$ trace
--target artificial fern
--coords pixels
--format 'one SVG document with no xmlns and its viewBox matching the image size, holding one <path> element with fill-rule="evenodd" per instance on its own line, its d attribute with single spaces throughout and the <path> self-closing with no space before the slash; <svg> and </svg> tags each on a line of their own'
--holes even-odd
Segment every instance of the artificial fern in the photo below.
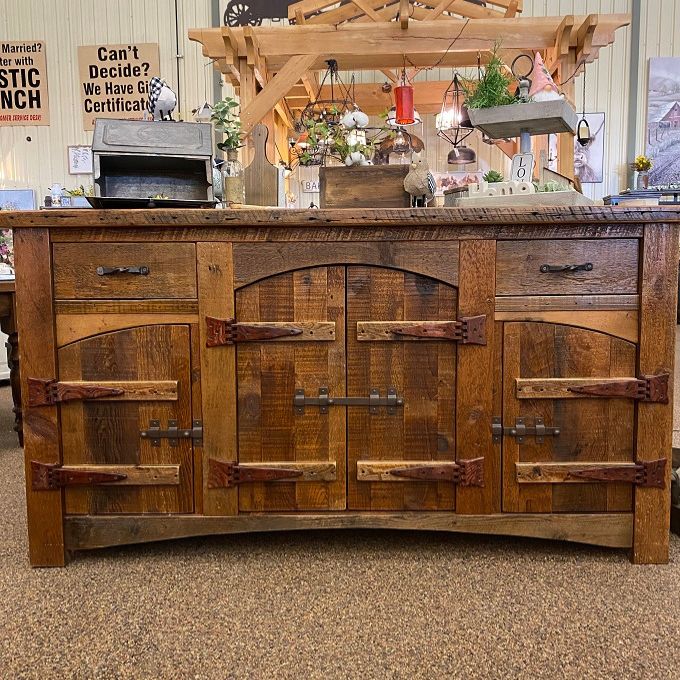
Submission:
<svg viewBox="0 0 680 680">
<path fill-rule="evenodd" d="M 497 42 L 492 50 L 490 59 L 479 81 L 464 81 L 462 85 L 466 95 L 465 104 L 467 108 L 480 109 L 517 103 L 518 99 L 509 92 L 508 88 L 513 79 L 504 70 L 504 65 L 498 54 L 499 45 Z"/>
</svg>

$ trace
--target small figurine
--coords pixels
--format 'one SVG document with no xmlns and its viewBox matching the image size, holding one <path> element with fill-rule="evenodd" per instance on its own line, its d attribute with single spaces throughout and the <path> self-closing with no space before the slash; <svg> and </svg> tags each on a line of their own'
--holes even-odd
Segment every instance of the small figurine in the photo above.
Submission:
<svg viewBox="0 0 680 680">
<path fill-rule="evenodd" d="M 411 203 L 412 207 L 426 207 L 427 203 L 433 198 L 436 187 L 434 176 L 429 171 L 428 163 L 421 153 L 412 153 L 411 169 L 404 179 L 404 188 L 411 196 Z"/>
<path fill-rule="evenodd" d="M 177 104 L 177 98 L 175 94 L 164 79 L 155 76 L 149 81 L 147 109 L 153 120 L 173 120 L 172 113 Z"/>
<path fill-rule="evenodd" d="M 556 85 L 546 67 L 540 54 L 537 52 L 535 56 L 533 74 L 529 96 L 532 100 L 538 102 L 556 100 L 561 99 L 561 96 Z"/>
</svg>

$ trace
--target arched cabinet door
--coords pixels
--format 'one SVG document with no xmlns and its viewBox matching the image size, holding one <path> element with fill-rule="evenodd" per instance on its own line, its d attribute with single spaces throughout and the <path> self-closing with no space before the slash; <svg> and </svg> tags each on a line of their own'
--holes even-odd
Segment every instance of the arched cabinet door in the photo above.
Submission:
<svg viewBox="0 0 680 680">
<path fill-rule="evenodd" d="M 608 476 L 634 474 L 635 452 L 634 430 L 636 402 L 644 396 L 644 385 L 636 379 L 636 345 L 601 332 L 551 323 L 513 322 L 504 324 L 503 357 L 503 423 L 505 431 L 503 437 L 503 510 L 507 512 L 581 512 L 630 511 L 632 507 L 632 482 L 607 481 Z"/>
<path fill-rule="evenodd" d="M 67 485 L 65 489 L 65 507 L 68 514 L 147 513 L 185 513 L 193 511 L 193 437 L 167 438 L 174 424 L 176 430 L 192 430 L 190 330 L 188 325 L 151 325 L 102 334 L 67 345 L 58 350 L 59 382 L 64 386 L 104 388 L 115 393 L 93 398 L 69 399 L 60 404 L 62 432 L 63 466 L 68 470 L 124 475 L 122 479 L 91 485 Z"/>
</svg>

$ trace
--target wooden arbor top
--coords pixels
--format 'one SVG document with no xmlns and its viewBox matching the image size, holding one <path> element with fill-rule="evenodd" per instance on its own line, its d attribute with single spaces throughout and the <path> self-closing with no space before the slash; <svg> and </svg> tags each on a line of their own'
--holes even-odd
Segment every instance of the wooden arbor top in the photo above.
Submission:
<svg viewBox="0 0 680 680">
<path fill-rule="evenodd" d="M 630 14 L 551 17 L 518 17 L 522 0 L 488 0 L 483 7 L 473 0 L 426 0 L 415 5 L 406 0 L 353 0 L 341 3 L 324 0 L 302 0 L 289 7 L 289 16 L 296 25 L 257 27 L 190 29 L 189 38 L 203 44 L 203 52 L 240 92 L 243 129 L 246 134 L 273 108 L 290 124 L 288 111 L 303 108 L 318 91 L 318 71 L 326 68 L 326 59 L 335 58 L 343 71 L 380 70 L 392 83 L 398 79 L 393 69 L 401 69 L 406 55 L 410 68 L 476 66 L 480 52 L 483 61 L 494 43 L 501 37 L 504 56 L 541 51 L 549 69 L 557 75 L 558 82 L 571 81 L 566 95 L 573 97 L 573 75 L 587 63 L 597 60 L 599 49 L 613 43 L 616 30 L 630 23 Z M 416 82 L 416 107 L 422 113 L 438 112 L 447 82 Z M 356 101 L 368 114 L 385 110 L 385 98 L 379 83 L 356 85 Z"/>
</svg>

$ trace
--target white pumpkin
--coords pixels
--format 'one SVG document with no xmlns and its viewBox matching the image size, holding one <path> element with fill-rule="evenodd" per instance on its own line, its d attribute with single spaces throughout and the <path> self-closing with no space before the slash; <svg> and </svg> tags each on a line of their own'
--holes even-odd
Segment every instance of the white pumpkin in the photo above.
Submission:
<svg viewBox="0 0 680 680">
<path fill-rule="evenodd" d="M 345 158 L 344 162 L 347 167 L 348 165 L 348 167 L 353 165 L 353 162 L 350 155 L 349 155 Z"/>
<path fill-rule="evenodd" d="M 353 113 L 353 118 L 357 127 L 360 128 L 364 128 L 368 126 L 369 122 L 369 118 L 367 114 L 360 110 L 358 110 Z"/>
<path fill-rule="evenodd" d="M 356 123 L 353 112 L 348 112 L 342 117 L 340 122 L 345 128 L 349 129 L 353 129 L 356 125 Z"/>
<path fill-rule="evenodd" d="M 350 153 L 350 157 L 353 163 L 360 164 L 361 162 L 366 160 L 364 154 L 358 151 L 357 151 Z"/>
</svg>

